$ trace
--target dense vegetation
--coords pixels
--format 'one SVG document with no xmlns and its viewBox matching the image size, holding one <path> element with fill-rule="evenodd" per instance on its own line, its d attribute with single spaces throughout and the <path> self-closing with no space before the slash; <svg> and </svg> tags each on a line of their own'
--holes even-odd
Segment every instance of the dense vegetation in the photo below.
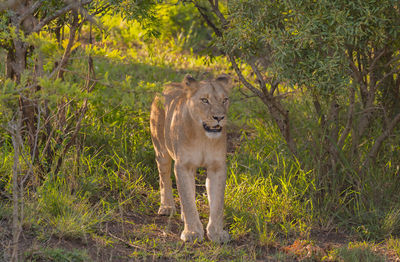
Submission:
<svg viewBox="0 0 400 262">
<path fill-rule="evenodd" d="M 377 261 L 394 260 L 400 256 L 399 166 L 400 162 L 400 81 L 399 77 L 400 15 L 398 3 L 394 1 L 238 1 L 180 1 L 176 3 L 159 3 L 155 1 L 26 1 L 22 3 L 11 0 L 0 2 L 0 79 L 0 260 L 29 261 L 89 261 L 167 260 L 244 261 L 266 260 L 277 261 Z M 225 221 L 233 241 L 221 246 L 209 242 L 184 244 L 178 239 L 182 226 L 179 216 L 163 217 L 155 215 L 159 205 L 158 176 L 149 131 L 149 110 L 152 99 L 165 83 L 180 81 L 188 72 L 200 80 L 227 72 L 235 79 L 229 125 L 228 177 L 226 194 Z M 197 196 L 201 219 L 205 224 L 208 214 L 204 183 L 207 170 L 200 169 L 197 178 Z"/>
</svg>

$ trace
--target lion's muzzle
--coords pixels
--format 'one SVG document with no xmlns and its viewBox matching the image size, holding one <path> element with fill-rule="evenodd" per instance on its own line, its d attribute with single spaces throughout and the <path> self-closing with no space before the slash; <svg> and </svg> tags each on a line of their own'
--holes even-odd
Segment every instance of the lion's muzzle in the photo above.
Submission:
<svg viewBox="0 0 400 262">
<path fill-rule="evenodd" d="M 217 133 L 221 132 L 222 130 L 222 126 L 221 126 L 218 124 L 214 126 L 211 127 L 207 125 L 207 124 L 203 122 L 203 128 L 204 128 L 206 132 Z"/>
</svg>

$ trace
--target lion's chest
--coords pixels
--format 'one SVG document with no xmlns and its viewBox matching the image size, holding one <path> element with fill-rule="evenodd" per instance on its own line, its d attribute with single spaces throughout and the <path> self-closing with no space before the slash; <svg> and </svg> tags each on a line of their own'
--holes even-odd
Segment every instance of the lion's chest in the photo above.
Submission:
<svg viewBox="0 0 400 262">
<path fill-rule="evenodd" d="M 205 141 L 197 141 L 195 140 L 185 144 L 178 152 L 177 158 L 181 161 L 185 163 L 190 163 L 197 167 L 207 167 L 211 165 L 217 161 L 225 161 L 224 147 L 219 144 L 223 141 L 207 141 L 208 139 Z"/>
</svg>

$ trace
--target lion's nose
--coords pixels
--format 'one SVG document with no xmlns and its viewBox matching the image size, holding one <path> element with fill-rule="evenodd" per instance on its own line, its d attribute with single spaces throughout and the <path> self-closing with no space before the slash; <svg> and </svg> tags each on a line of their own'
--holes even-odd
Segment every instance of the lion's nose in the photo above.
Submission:
<svg viewBox="0 0 400 262">
<path fill-rule="evenodd" d="M 224 116 L 213 116 L 213 119 L 217 120 L 219 122 L 224 119 Z"/>
</svg>

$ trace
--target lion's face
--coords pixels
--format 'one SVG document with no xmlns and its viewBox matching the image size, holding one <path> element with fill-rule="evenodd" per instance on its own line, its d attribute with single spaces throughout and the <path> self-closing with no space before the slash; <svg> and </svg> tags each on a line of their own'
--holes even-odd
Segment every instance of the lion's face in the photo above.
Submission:
<svg viewBox="0 0 400 262">
<path fill-rule="evenodd" d="M 214 80 L 197 82 L 192 78 L 186 83 L 191 89 L 188 102 L 189 110 L 192 117 L 199 126 L 199 127 L 203 129 L 208 138 L 218 138 L 221 134 L 227 122 L 227 112 L 229 104 L 229 99 L 228 97 L 230 89 L 230 80 L 228 76 L 223 75 Z"/>
</svg>

